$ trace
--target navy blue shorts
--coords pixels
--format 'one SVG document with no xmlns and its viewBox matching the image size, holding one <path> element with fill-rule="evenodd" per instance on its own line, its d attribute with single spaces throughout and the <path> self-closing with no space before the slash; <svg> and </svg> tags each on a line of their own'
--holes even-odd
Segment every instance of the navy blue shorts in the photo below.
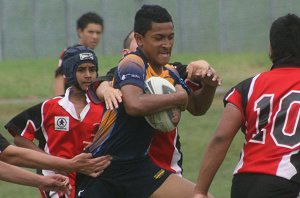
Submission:
<svg viewBox="0 0 300 198">
<path fill-rule="evenodd" d="M 262 174 L 246 173 L 240 173 L 235 175 L 234 176 L 232 181 L 231 194 L 231 198 L 288 198 L 297 198 L 300 190 L 300 185 L 283 178 L 271 175 Z"/>
<path fill-rule="evenodd" d="M 92 178 L 81 174 L 77 174 L 76 185 L 76 197 L 81 198 L 147 198 L 155 191 L 156 191 L 167 178 L 172 173 L 159 167 L 152 162 L 149 158 L 150 157 L 146 157 L 141 159 L 128 162 L 120 162 L 112 161 L 111 165 L 97 178 Z"/>
</svg>

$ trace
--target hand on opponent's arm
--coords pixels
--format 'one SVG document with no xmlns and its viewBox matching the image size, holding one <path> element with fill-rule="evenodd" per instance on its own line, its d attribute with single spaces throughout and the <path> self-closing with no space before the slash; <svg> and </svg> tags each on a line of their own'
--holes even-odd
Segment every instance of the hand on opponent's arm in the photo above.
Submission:
<svg viewBox="0 0 300 198">
<path fill-rule="evenodd" d="M 96 158 L 92 158 L 92 155 L 89 153 L 82 153 L 76 156 L 71 159 L 72 163 L 71 167 L 77 172 L 93 177 L 96 177 L 100 175 L 104 170 L 106 168 L 110 165 L 112 158 L 110 155 L 102 156 Z"/>
<path fill-rule="evenodd" d="M 40 189 L 47 191 L 53 191 L 60 192 L 65 194 L 70 195 L 71 190 L 72 188 L 69 182 L 69 178 L 62 175 L 56 174 L 55 175 L 43 176 L 39 176 L 41 177 L 41 181 L 39 186 L 37 187 Z"/>
<path fill-rule="evenodd" d="M 186 69 L 187 71 L 187 79 L 195 83 L 199 84 L 200 89 L 193 90 L 189 96 L 189 101 L 187 109 L 193 115 L 197 116 L 205 114 L 207 110 L 208 110 L 212 103 L 217 86 L 221 85 L 221 78 L 217 75 L 215 71 L 209 64 L 209 63 L 203 60 L 197 60 L 199 61 L 194 61 L 189 64 Z"/>
<path fill-rule="evenodd" d="M 211 67 L 209 63 L 207 61 L 203 60 L 199 60 L 189 63 L 186 69 L 187 75 L 187 79 L 191 80 L 193 82 L 197 83 L 201 82 L 205 85 L 208 85 L 212 87 L 216 87 L 220 85 L 221 85 L 221 79 L 217 74 L 213 67 Z"/>
<path fill-rule="evenodd" d="M 122 101 L 122 94 L 120 90 L 118 89 L 114 89 L 112 86 L 111 82 L 107 81 L 103 81 L 96 90 L 96 94 L 98 98 L 104 100 L 106 107 L 106 108 L 111 110 L 119 107 L 119 103 L 123 102 Z"/>
<path fill-rule="evenodd" d="M 44 176 L 36 174 L 18 167 L 5 163 L 0 161 L 0 180 L 4 180 L 5 181 L 23 185 L 35 187 L 46 190 L 56 191 L 68 194 L 70 194 L 71 186 L 70 186 L 68 177 L 61 175 L 57 174 L 49 176 Z"/>
</svg>

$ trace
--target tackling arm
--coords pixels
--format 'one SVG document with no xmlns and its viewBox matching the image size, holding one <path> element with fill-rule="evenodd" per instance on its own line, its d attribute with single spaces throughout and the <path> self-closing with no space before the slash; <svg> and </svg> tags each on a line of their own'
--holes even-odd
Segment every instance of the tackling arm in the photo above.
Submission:
<svg viewBox="0 0 300 198">
<path fill-rule="evenodd" d="M 96 158 L 92 158 L 92 155 L 87 153 L 83 153 L 76 156 L 71 159 L 66 159 L 46 154 L 46 153 L 39 152 L 24 148 L 17 147 L 10 144 L 0 155 L 0 160 L 5 162 L 11 164 L 24 167 L 32 168 L 49 169 L 53 169 L 68 172 L 76 171 L 94 177 L 98 176 L 110 164 L 111 158 L 110 156 L 104 156 Z"/>
<path fill-rule="evenodd" d="M 12 182 L 18 184 L 30 186 L 40 188 L 47 190 L 50 190 L 64 192 L 68 194 L 70 193 L 71 186 L 70 188 L 69 184 L 69 181 L 67 177 L 60 175 L 44 176 L 38 175 L 22 169 L 21 168 L 10 165 L 3 162 L 0 162 L 0 179 L 8 182 Z"/>
<path fill-rule="evenodd" d="M 195 116 L 197 116 L 204 115 L 210 107 L 213 101 L 214 95 L 215 95 L 216 87 L 213 87 L 208 85 L 204 85 L 199 89 L 191 92 L 188 99 L 188 104 L 187 108 L 190 113 Z"/>
<path fill-rule="evenodd" d="M 221 78 L 217 75 L 215 71 L 209 64 L 209 63 L 203 60 L 197 60 L 199 61 L 194 61 L 188 64 L 187 68 L 186 66 L 187 79 L 198 84 L 199 84 L 198 89 L 194 89 L 190 95 L 189 96 L 189 101 L 187 109 L 193 115 L 197 115 L 197 116 L 205 114 L 211 105 L 215 94 L 216 89 L 220 84 L 221 86 Z"/>
</svg>

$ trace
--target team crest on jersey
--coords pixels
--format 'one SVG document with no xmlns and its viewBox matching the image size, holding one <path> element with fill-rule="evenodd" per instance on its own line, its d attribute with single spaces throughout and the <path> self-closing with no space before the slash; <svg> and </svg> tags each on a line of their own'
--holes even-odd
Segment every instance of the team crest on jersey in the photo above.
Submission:
<svg viewBox="0 0 300 198">
<path fill-rule="evenodd" d="M 55 130 L 68 131 L 69 131 L 69 117 L 67 116 L 55 116 Z"/>
</svg>

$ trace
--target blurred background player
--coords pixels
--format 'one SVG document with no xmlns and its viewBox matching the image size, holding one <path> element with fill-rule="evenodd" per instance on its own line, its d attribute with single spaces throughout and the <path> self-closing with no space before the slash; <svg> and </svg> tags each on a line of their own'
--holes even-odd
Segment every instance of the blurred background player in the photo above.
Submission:
<svg viewBox="0 0 300 198">
<path fill-rule="evenodd" d="M 89 12 L 84 14 L 77 20 L 77 33 L 79 40 L 79 44 L 83 45 L 94 50 L 102 39 L 102 34 L 104 29 L 104 25 L 102 17 L 97 14 L 93 12 Z M 67 84 L 65 79 L 63 75 L 62 67 L 61 66 L 62 62 L 62 58 L 66 49 L 64 49 L 60 54 L 57 68 L 55 72 L 55 77 L 54 94 L 55 96 L 64 94 L 66 89 L 69 85 Z"/>
<path fill-rule="evenodd" d="M 245 142 L 240 157 L 240 159 L 234 171 L 231 190 L 231 198 L 264 198 L 268 197 L 277 198 L 294 198 L 299 197 L 300 187 L 300 166 L 299 159 L 300 141 L 299 114 L 300 92 L 300 18 L 294 14 L 289 14 L 275 20 L 271 26 L 269 35 L 270 43 L 270 58 L 273 64 L 270 71 L 264 72 L 243 81 L 234 87 L 225 95 L 224 100 L 225 109 L 224 110 L 214 135 L 204 155 L 198 177 L 194 198 L 206 198 L 208 190 L 216 173 L 224 159 L 231 143 L 240 128 L 245 136 Z"/>
<path fill-rule="evenodd" d="M 48 159 L 57 159 L 55 158 L 47 158 L 48 156 L 44 154 L 34 151 L 28 149 L 20 148 L 10 145 L 6 139 L 0 134 L 0 180 L 28 186 L 36 187 L 41 189 L 62 192 L 68 194 L 70 191 L 69 179 L 62 175 L 57 174 L 49 176 L 41 176 L 15 166 L 5 163 L 6 162 L 11 162 L 20 165 L 24 166 L 31 167 L 33 162 L 29 161 L 31 160 L 36 161 L 34 160 L 40 161 L 38 158 L 40 157 Z M 51 161 L 55 163 L 55 161 Z"/>
<path fill-rule="evenodd" d="M 22 147 L 28 148 L 64 158 L 70 159 L 82 152 L 87 142 L 91 142 L 99 126 L 102 119 L 103 110 L 103 106 L 92 103 L 86 96 L 86 88 L 96 79 L 98 70 L 98 60 L 93 50 L 82 45 L 76 45 L 67 49 L 64 54 L 62 61 L 62 66 L 64 74 L 68 82 L 71 86 L 66 91 L 64 96 L 58 96 L 30 108 L 22 112 L 7 123 L 5 127 L 14 137 L 15 144 Z M 72 187 L 71 196 L 64 195 L 69 198 L 73 198 L 75 191 L 75 180 L 76 174 L 73 172 L 68 174 Z M 47 192 L 43 191 L 41 196 L 56 198 L 62 195 L 52 192 Z M 52 175 L 54 171 L 42 170 L 42 174 L 47 175 Z M 32 142 L 35 138 L 39 141 L 39 147 Z"/>
</svg>

